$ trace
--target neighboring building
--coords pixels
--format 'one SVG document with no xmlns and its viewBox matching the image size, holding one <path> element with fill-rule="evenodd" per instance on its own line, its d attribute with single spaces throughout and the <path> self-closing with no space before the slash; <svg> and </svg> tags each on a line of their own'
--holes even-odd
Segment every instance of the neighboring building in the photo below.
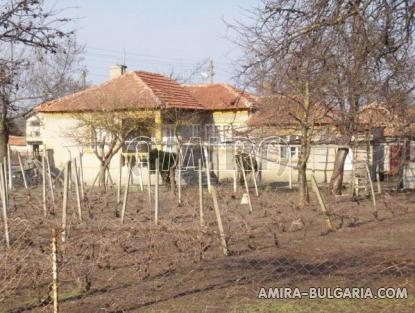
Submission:
<svg viewBox="0 0 415 313">
<path fill-rule="evenodd" d="M 377 104 L 371 104 L 359 110 L 357 119 L 358 123 L 357 130 L 353 143 L 354 150 L 350 149 L 345 165 L 345 182 L 350 181 L 352 175 L 366 177 L 367 173 L 365 165 L 368 161 L 375 179 L 377 170 L 380 174 L 380 179 L 385 175 L 394 176 L 398 174 L 402 161 L 407 162 L 411 159 L 415 159 L 414 149 L 415 119 L 415 111 L 413 107 L 397 110 L 399 114 L 394 114 L 384 106 Z M 273 181 L 278 180 L 287 181 L 287 175 L 284 169 L 291 158 L 290 162 L 297 162 L 300 145 L 300 131 L 298 122 L 293 117 L 301 111 L 301 107 L 294 102 L 280 96 L 268 96 L 261 99 L 261 106 L 257 113 L 252 115 L 249 122 L 253 136 L 265 138 L 276 136 L 282 139 L 281 143 L 270 142 L 269 149 L 267 146 L 265 154 L 274 161 L 267 165 L 271 169 L 268 174 L 264 171 L 264 176 Z M 342 116 L 333 108 L 319 104 L 312 108 L 308 122 L 314 127 L 313 143 L 308 164 L 309 174 L 313 172 L 319 181 L 326 182 L 330 179 L 333 169 L 337 147 L 350 144 L 340 134 L 336 127 L 336 121 Z M 356 172 L 353 174 L 353 166 Z M 296 178 L 296 171 L 293 172 Z"/>
<path fill-rule="evenodd" d="M 256 113 L 251 116 L 248 122 L 250 129 L 249 135 L 262 141 L 261 145 L 262 149 L 262 181 L 285 182 L 296 182 L 298 174 L 296 167 L 300 151 L 301 132 L 299 122 L 295 119 L 302 114 L 303 110 L 299 103 L 284 96 L 269 95 L 259 98 L 261 105 Z M 333 119 L 337 113 L 334 109 L 322 104 L 316 104 L 311 108 L 307 123 L 313 128 L 312 145 L 308 162 L 308 174 L 314 173 L 318 182 L 326 183 L 331 179 L 337 147 L 342 144 L 342 139 L 335 131 Z M 350 153 L 345 162 L 345 181 L 350 181 L 352 166 L 352 158 Z"/>
<path fill-rule="evenodd" d="M 29 149 L 26 143 L 26 138 L 23 136 L 16 136 L 10 135 L 9 138 L 8 142 L 10 150 L 12 153 L 29 154 Z"/>
<path fill-rule="evenodd" d="M 359 125 L 357 138 L 361 146 L 367 146 L 370 164 L 372 164 L 374 168 L 378 167 L 381 174 L 385 173 L 391 176 L 395 176 L 399 174 L 399 169 L 402 163 L 406 163 L 411 160 L 415 160 L 415 154 L 413 150 L 415 135 L 415 108 L 411 107 L 405 108 L 399 108 L 396 113 L 382 105 L 377 103 L 373 103 L 361 109 L 358 117 Z"/>
</svg>

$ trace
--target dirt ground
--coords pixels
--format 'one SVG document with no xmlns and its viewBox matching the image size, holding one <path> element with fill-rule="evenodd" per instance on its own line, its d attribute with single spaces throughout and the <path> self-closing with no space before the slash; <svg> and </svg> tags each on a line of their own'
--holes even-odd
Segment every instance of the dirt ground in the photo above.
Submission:
<svg viewBox="0 0 415 313">
<path fill-rule="evenodd" d="M 162 187 L 160 191 L 159 225 L 154 225 L 154 192 L 150 203 L 147 191 L 142 192 L 133 187 L 128 199 L 125 224 L 120 223 L 121 204 L 116 204 L 116 191 L 111 189 L 105 193 L 89 189 L 83 202 L 83 221 L 78 221 L 75 192 L 71 189 L 66 243 L 59 242 L 59 292 L 61 312 L 322 312 L 414 312 L 415 306 L 415 192 L 377 194 L 377 215 L 369 196 L 354 200 L 349 197 L 335 198 L 323 192 L 335 231 L 328 232 L 325 216 L 321 212 L 315 195 L 311 193 L 311 205 L 303 210 L 296 206 L 296 191 L 261 187 L 259 198 L 251 191 L 253 211 L 250 215 L 247 205 L 241 205 L 242 187 L 234 194 L 230 185 L 219 185 L 216 190 L 230 256 L 223 253 L 211 195 L 204 189 L 205 225 L 200 227 L 198 190 L 196 186 L 184 187 L 182 203 L 178 204 L 177 196 Z M 11 248 L 6 250 L 1 232 L 0 277 L 0 312 L 50 312 L 52 308 L 49 295 L 52 281 L 51 264 L 51 230 L 54 226 L 60 230 L 62 195 L 57 195 L 56 205 L 48 204 L 49 215 L 44 218 L 40 189 L 20 189 L 10 194 L 9 224 L 11 236 Z M 311 286 L 330 287 L 408 287 L 409 299 L 403 300 L 258 300 L 259 287 L 297 287 L 304 289 Z"/>
</svg>

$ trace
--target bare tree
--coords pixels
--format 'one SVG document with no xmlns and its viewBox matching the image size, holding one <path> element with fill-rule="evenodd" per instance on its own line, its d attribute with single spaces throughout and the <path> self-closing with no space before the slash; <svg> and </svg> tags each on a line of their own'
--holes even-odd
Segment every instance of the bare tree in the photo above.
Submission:
<svg viewBox="0 0 415 313">
<path fill-rule="evenodd" d="M 9 113 L 13 108 L 11 95 L 18 89 L 25 88 L 16 84 L 16 78 L 22 69 L 26 68 L 28 61 L 25 48 L 37 48 L 50 53 L 56 53 L 62 40 L 73 35 L 73 31 L 66 30 L 71 19 L 61 17 L 62 11 L 55 11 L 47 8 L 44 1 L 34 0 L 5 0 L 0 5 L 0 46 L 2 50 L 2 54 L 0 58 L 0 104 L 1 108 L 0 129 L 0 157 L 4 156 L 6 152 L 6 146 L 8 138 L 7 119 Z"/>
<path fill-rule="evenodd" d="M 104 103 L 110 103 L 113 109 L 97 110 L 81 113 L 74 113 L 74 118 L 79 121 L 76 130 L 71 136 L 75 141 L 84 146 L 90 146 L 100 163 L 100 169 L 97 176 L 98 184 L 104 188 L 106 185 L 106 180 L 112 158 L 121 150 L 128 140 L 143 136 L 150 138 L 158 131 L 163 131 L 163 125 L 168 125 L 172 127 L 172 131 L 175 141 L 172 145 L 178 144 L 180 148 L 184 141 L 190 139 L 184 136 L 183 127 L 199 120 L 199 116 L 193 112 L 183 112 L 183 110 L 173 109 L 162 109 L 159 111 L 154 111 L 149 109 L 135 110 L 119 110 L 123 105 L 117 96 L 113 97 L 106 95 L 101 97 L 95 102 Z M 162 116 L 163 124 L 155 123 L 155 114 L 159 114 Z M 175 166 L 175 164 L 167 164 L 168 169 Z M 163 143 L 157 142 L 158 145 Z"/>
<path fill-rule="evenodd" d="M 24 84 L 25 88 L 21 93 L 17 95 L 15 102 L 23 100 L 34 100 L 44 102 L 56 99 L 81 90 L 88 86 L 82 79 L 82 74 L 85 69 L 82 64 L 84 52 L 84 47 L 77 44 L 74 36 L 63 41 L 61 45 L 54 54 L 46 53 L 42 50 L 38 48 L 33 51 L 33 56 L 34 60 L 29 64 L 26 71 L 23 72 L 20 84 Z M 34 102 L 29 101 L 28 106 Z"/>
<path fill-rule="evenodd" d="M 304 206 L 309 200 L 306 170 L 311 148 L 311 143 L 315 134 L 315 127 L 319 120 L 325 117 L 330 110 L 330 106 L 326 102 L 323 106 L 324 93 L 320 87 L 325 84 L 326 78 L 324 74 L 327 66 L 326 57 L 323 49 L 324 44 L 317 34 L 300 41 L 291 41 L 290 34 L 286 27 L 287 23 L 292 27 L 300 27 L 303 22 L 291 15 L 284 12 L 275 12 L 266 6 L 253 12 L 254 26 L 238 24 L 233 27 L 239 34 L 239 44 L 243 47 L 245 54 L 241 60 L 239 76 L 247 86 L 256 88 L 260 94 L 279 95 L 268 99 L 276 99 L 277 101 L 268 101 L 267 106 L 274 105 L 277 112 L 280 107 L 289 112 L 283 112 L 295 126 L 288 132 L 294 135 L 300 135 L 300 151 L 297 164 L 299 187 L 299 205 Z M 270 123 L 277 124 L 282 120 L 278 114 L 270 114 L 270 118 L 276 119 Z"/>
<path fill-rule="evenodd" d="M 259 8 L 253 11 L 255 24 L 246 25 L 238 24 L 236 28 L 245 38 L 242 42 L 243 46 L 249 48 L 251 57 L 247 67 L 243 67 L 243 73 L 257 65 L 263 66 L 264 60 L 268 60 L 271 54 L 276 59 L 282 51 L 286 56 L 295 53 L 308 42 L 312 41 L 314 49 L 324 55 L 324 66 L 319 68 L 319 76 L 327 78 L 314 87 L 319 90 L 320 101 L 329 103 L 337 109 L 335 124 L 342 137 L 342 144 L 349 145 L 357 127 L 357 115 L 360 108 L 375 100 L 388 104 L 397 92 L 407 94 L 413 91 L 413 77 L 408 82 L 408 77 L 412 75 L 413 32 L 415 8 L 413 1 L 357 0 L 346 1 L 334 0 L 330 1 L 316 0 L 309 1 L 297 0 L 264 0 Z M 331 181 L 332 193 L 341 194 L 344 164 L 349 148 L 339 148 L 336 157 L 335 166 Z M 279 68 L 265 62 L 275 71 L 282 71 Z M 260 47 L 267 47 L 265 55 Z M 304 59 L 300 53 L 299 58 Z"/>
<path fill-rule="evenodd" d="M 154 126 L 154 117 L 150 112 L 144 111 L 106 111 L 97 110 L 93 112 L 77 113 L 73 115 L 78 121 L 77 129 L 73 137 L 80 145 L 92 147 L 94 153 L 100 163 L 100 168 L 97 177 L 99 186 L 106 187 L 106 180 L 112 158 L 122 149 L 127 139 L 135 137 L 139 134 L 150 134 Z"/>
</svg>

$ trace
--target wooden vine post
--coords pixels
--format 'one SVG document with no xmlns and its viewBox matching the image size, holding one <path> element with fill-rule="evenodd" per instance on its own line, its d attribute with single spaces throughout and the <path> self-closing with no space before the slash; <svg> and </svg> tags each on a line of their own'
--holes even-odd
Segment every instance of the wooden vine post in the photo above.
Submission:
<svg viewBox="0 0 415 313">
<path fill-rule="evenodd" d="M 79 156 L 79 176 L 80 180 L 81 194 L 81 199 L 83 200 L 85 199 L 84 182 L 83 167 L 83 163 L 82 159 L 83 157 L 83 153 L 80 153 Z"/>
<path fill-rule="evenodd" d="M 237 178 L 238 168 L 236 156 L 236 145 L 234 148 L 234 160 L 233 164 L 234 168 L 233 175 L 233 192 L 236 193 L 237 191 Z"/>
<path fill-rule="evenodd" d="M 48 154 L 46 154 L 46 158 L 47 170 L 50 192 L 53 205 L 54 203 L 55 205 L 55 201 L 54 190 L 53 181 L 52 177 L 51 170 L 50 162 Z"/>
<path fill-rule="evenodd" d="M 121 193 L 122 175 L 122 154 L 120 153 L 119 161 L 118 176 L 117 193 L 117 204 L 121 203 Z"/>
<path fill-rule="evenodd" d="M 51 244 L 52 252 L 52 280 L 53 278 L 52 285 L 52 292 L 53 308 L 53 312 L 55 313 L 59 313 L 58 294 L 59 279 L 58 276 L 58 260 L 57 255 L 58 251 L 57 246 L 57 238 L 56 229 L 52 227 L 52 240 Z"/>
<path fill-rule="evenodd" d="M 17 155 L 18 157 L 19 165 L 22 175 L 25 188 L 26 189 L 28 189 L 28 186 L 26 176 L 23 165 L 22 160 L 19 152 Z"/>
<path fill-rule="evenodd" d="M 327 226 L 330 231 L 333 231 L 334 229 L 329 215 L 325 204 L 319 189 L 315 178 L 314 174 L 312 174 L 311 177 L 312 186 L 315 193 L 317 197 L 321 210 L 323 213 L 324 214 Z"/>
<path fill-rule="evenodd" d="M 10 246 L 10 242 L 8 225 L 8 221 L 7 210 L 8 212 L 7 205 L 6 194 L 5 190 L 7 187 L 7 185 L 2 165 L 1 167 L 0 174 L 0 182 L 2 206 L 2 210 L 5 238 L 7 248 L 11 247 Z"/>
<path fill-rule="evenodd" d="M 371 176 L 371 175 L 368 164 L 366 161 L 365 165 L 368 179 L 371 193 L 373 207 L 375 215 L 377 215 L 377 207 L 375 195 L 373 183 Z"/>
<path fill-rule="evenodd" d="M 249 153 L 250 162 L 251 168 L 251 172 L 253 179 L 255 189 L 255 193 L 258 198 L 259 196 L 257 184 L 255 173 L 255 169 L 253 159 L 251 153 Z"/>
<path fill-rule="evenodd" d="M 128 171 L 127 182 L 125 188 L 123 202 L 121 214 L 121 224 L 124 224 L 124 221 L 127 204 L 128 198 L 129 189 L 131 177 L 131 158 L 128 163 Z"/>
<path fill-rule="evenodd" d="M 206 173 L 207 179 L 208 191 L 210 194 L 211 190 L 211 186 L 210 171 L 210 167 L 209 154 L 207 148 L 205 148 L 204 151 L 205 151 L 206 163 Z"/>
<path fill-rule="evenodd" d="M 159 160 L 157 157 L 155 164 L 155 213 L 154 211 L 155 217 L 155 225 L 158 225 L 159 207 Z"/>
<path fill-rule="evenodd" d="M 77 163 L 76 157 L 74 160 L 75 180 L 74 178 L 75 183 L 77 206 L 78 211 L 78 215 L 79 221 L 82 221 L 82 214 L 81 197 L 80 184 L 79 180 L 79 175 Z"/>
<path fill-rule="evenodd" d="M 199 210 L 200 222 L 200 226 L 203 226 L 204 224 L 204 211 L 203 204 L 204 206 L 203 199 L 203 195 L 202 176 L 202 168 L 201 159 L 199 159 L 198 164 L 198 174 L 199 192 Z"/>
<path fill-rule="evenodd" d="M 147 170 L 148 168 L 147 179 L 147 186 L 149 202 L 149 203 L 151 207 L 151 168 L 150 159 L 150 155 L 148 152 L 148 160 L 147 164 L 148 164 Z"/>
<path fill-rule="evenodd" d="M 220 237 L 220 239 L 224 255 L 227 256 L 230 254 L 229 251 L 226 240 L 223 226 L 217 197 L 216 188 L 212 185 L 211 193 L 213 201 L 215 213 L 217 220 Z"/>
<path fill-rule="evenodd" d="M 240 159 L 240 164 L 243 178 L 246 191 L 248 202 L 249 208 L 249 212 L 253 212 L 252 204 L 251 202 L 251 198 L 250 196 L 248 183 L 246 177 L 245 170 L 244 166 L 243 161 L 244 160 Z"/>
<path fill-rule="evenodd" d="M 46 179 L 47 181 L 46 172 L 46 160 L 45 153 L 44 151 L 42 158 L 42 193 L 43 205 L 43 209 L 44 217 L 48 216 L 47 215 L 47 208 L 46 189 Z"/>
<path fill-rule="evenodd" d="M 182 194 L 181 179 L 182 175 L 181 164 L 180 152 L 179 151 L 178 158 L 177 168 L 178 170 L 178 180 L 177 184 L 178 190 L 178 203 L 181 204 L 182 202 L 181 197 L 182 199 Z"/>
<path fill-rule="evenodd" d="M 67 161 L 65 165 L 64 174 L 63 198 L 62 213 L 62 243 L 63 245 L 66 241 L 66 232 L 67 216 L 68 196 L 69 181 L 71 165 L 71 161 Z"/>
</svg>

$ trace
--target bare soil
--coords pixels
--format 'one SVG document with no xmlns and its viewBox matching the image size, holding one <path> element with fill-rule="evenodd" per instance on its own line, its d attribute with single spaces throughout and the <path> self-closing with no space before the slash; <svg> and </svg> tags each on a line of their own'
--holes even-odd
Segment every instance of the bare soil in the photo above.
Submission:
<svg viewBox="0 0 415 313">
<path fill-rule="evenodd" d="M 377 196 L 377 215 L 374 210 L 370 197 L 363 197 L 356 201 L 347 196 L 337 200 L 322 190 L 336 231 L 328 232 L 325 220 L 313 193 L 310 206 L 303 209 L 296 207 L 296 191 L 263 188 L 258 198 L 251 192 L 253 212 L 249 213 L 248 206 L 240 204 L 243 191 L 240 186 L 237 194 L 233 193 L 231 186 L 219 185 L 217 189 L 226 238 L 231 255 L 223 256 L 211 195 L 204 189 L 206 226 L 199 226 L 198 188 L 194 186 L 184 187 L 181 205 L 176 196 L 162 186 L 160 193 L 160 225 L 154 225 L 154 197 L 150 204 L 147 191 L 132 190 L 129 196 L 125 223 L 121 225 L 119 214 L 122 205 L 116 203 L 116 192 L 113 188 L 104 193 L 97 190 L 89 190 L 83 203 L 83 222 L 78 221 L 74 189 L 71 191 L 66 244 L 59 243 L 60 284 L 59 289 L 61 312 L 274 312 L 273 308 L 261 310 L 256 307 L 248 310 L 238 309 L 239 305 L 256 303 L 259 287 L 296 287 L 305 288 L 311 286 L 369 287 L 376 288 L 382 286 L 407 287 L 410 298 L 415 296 L 415 192 L 385 193 Z M 12 247 L 6 250 L 2 241 L 0 260 L 0 312 L 51 312 L 49 292 L 51 287 L 51 228 L 61 226 L 61 195 L 57 198 L 56 205 L 48 204 L 49 215 L 44 218 L 40 189 L 25 190 L 20 189 L 11 193 L 9 219 Z M 394 308 L 394 312 L 413 312 L 415 301 L 410 301 L 405 305 Z M 374 312 L 372 306 L 366 306 L 366 312 Z"/>
</svg>

